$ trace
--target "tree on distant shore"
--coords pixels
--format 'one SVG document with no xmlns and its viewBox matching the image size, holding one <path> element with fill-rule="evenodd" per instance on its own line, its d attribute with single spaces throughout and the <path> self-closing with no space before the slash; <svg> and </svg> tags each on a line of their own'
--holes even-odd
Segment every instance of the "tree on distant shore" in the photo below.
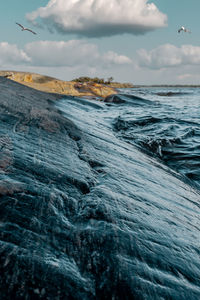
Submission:
<svg viewBox="0 0 200 300">
<path fill-rule="evenodd" d="M 109 77 L 106 81 L 102 78 L 98 78 L 98 77 L 91 78 L 86 76 L 81 76 L 83 77 L 76 78 L 71 81 L 73 81 L 81 83 L 89 82 L 93 83 L 104 84 L 110 84 L 114 79 L 113 77 Z"/>
<path fill-rule="evenodd" d="M 106 83 L 109 84 L 112 82 L 113 82 L 114 78 L 112 76 L 108 78 Z"/>
</svg>

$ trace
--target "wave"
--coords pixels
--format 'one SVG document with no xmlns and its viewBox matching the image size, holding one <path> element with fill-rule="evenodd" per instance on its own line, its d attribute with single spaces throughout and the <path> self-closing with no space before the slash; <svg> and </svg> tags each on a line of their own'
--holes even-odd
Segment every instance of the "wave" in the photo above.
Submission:
<svg viewBox="0 0 200 300">
<path fill-rule="evenodd" d="M 167 165 L 178 172 L 185 175 L 200 185 L 200 174 L 199 170 L 200 156 L 200 149 L 199 145 L 200 137 L 200 129 L 199 124 L 192 121 L 166 117 L 156 117 L 150 116 L 136 117 L 134 120 L 134 114 L 131 118 L 129 114 L 128 118 L 124 118 L 121 116 L 117 117 L 113 123 L 114 128 L 122 138 L 136 145 L 144 152 L 163 161 Z"/>
</svg>

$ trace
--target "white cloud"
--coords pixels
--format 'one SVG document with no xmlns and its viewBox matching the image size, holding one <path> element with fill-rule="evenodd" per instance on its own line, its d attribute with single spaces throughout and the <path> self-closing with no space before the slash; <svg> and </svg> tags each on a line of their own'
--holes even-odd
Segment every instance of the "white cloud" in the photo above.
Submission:
<svg viewBox="0 0 200 300">
<path fill-rule="evenodd" d="M 59 67 L 66 66 L 70 67 L 78 65 L 85 65 L 88 67 L 95 67 L 101 64 L 108 65 L 119 65 L 131 63 L 131 59 L 126 56 L 117 54 L 117 53 L 110 51 L 101 54 L 98 49 L 97 45 L 81 40 L 71 40 L 69 41 L 42 41 L 34 42 L 30 43 L 25 46 L 25 50 L 27 54 L 31 58 L 34 65 L 43 66 L 55 66 Z"/>
<path fill-rule="evenodd" d="M 3 68 L 5 65 L 9 65 L 7 66 L 14 64 L 27 63 L 31 61 L 30 57 L 28 56 L 24 50 L 20 49 L 14 44 L 10 44 L 6 42 L 1 42 L 0 45 L 0 64 Z"/>
<path fill-rule="evenodd" d="M 132 62 L 132 60 L 128 57 L 123 55 L 119 55 L 116 53 L 112 51 L 108 51 L 108 52 L 104 54 L 102 58 L 105 63 L 114 64 L 131 64 Z"/>
<path fill-rule="evenodd" d="M 81 40 L 71 40 L 66 42 L 64 41 L 43 41 L 33 42 L 26 45 L 25 48 L 26 53 L 31 57 L 34 65 L 45 66 L 55 66 L 59 67 L 64 66 L 70 66 L 86 64 L 90 65 L 95 63 L 99 56 L 97 46 L 93 44 L 90 44 Z"/>
<path fill-rule="evenodd" d="M 200 47 L 196 46 L 188 45 L 182 45 L 180 48 L 170 44 L 166 44 L 158 47 L 149 51 L 148 51 L 144 49 L 140 49 L 138 52 L 139 58 L 139 62 L 140 66 L 146 67 L 152 69 L 159 69 L 179 66 L 184 65 L 199 65 L 200 63 Z"/>
<path fill-rule="evenodd" d="M 167 16 L 159 11 L 154 3 L 147 3 L 149 0 L 70 0 L 50 0 L 48 4 L 44 7 L 40 7 L 35 11 L 27 14 L 27 19 L 34 24 L 39 23 L 41 24 L 41 19 L 51 30 L 53 28 L 62 33 L 74 33 L 86 36 L 88 37 L 109 36 L 118 34 L 129 33 L 137 35 L 153 30 L 160 27 L 166 26 Z"/>
<path fill-rule="evenodd" d="M 132 63 L 131 59 L 126 56 L 118 54 L 112 51 L 102 52 L 101 54 L 96 44 L 89 43 L 83 40 L 71 40 L 69 41 L 38 41 L 26 44 L 23 49 L 20 49 L 15 45 L 4 42 L 5 43 L 0 43 L 0 63 L 1 67 L 9 67 L 14 68 L 18 65 L 23 65 L 35 67 L 55 68 L 61 68 L 65 67 L 72 68 L 77 68 L 84 67 L 91 70 L 94 69 L 98 69 L 101 67 L 108 69 L 115 65 L 116 66 L 131 64 Z"/>
</svg>

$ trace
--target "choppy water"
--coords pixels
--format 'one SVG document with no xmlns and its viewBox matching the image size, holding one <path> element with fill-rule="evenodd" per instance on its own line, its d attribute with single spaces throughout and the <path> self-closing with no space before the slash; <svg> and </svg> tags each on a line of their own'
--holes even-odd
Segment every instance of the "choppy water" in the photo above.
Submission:
<svg viewBox="0 0 200 300">
<path fill-rule="evenodd" d="M 136 89 L 127 89 L 125 93 L 122 89 L 122 98 L 129 96 L 129 107 L 122 110 L 118 118 L 115 119 L 114 124 L 119 136 L 131 143 L 136 145 L 143 151 L 155 157 L 173 169 L 189 178 L 198 185 L 200 184 L 200 88 L 138 88 Z M 138 96 L 142 98 L 140 102 L 133 97 Z M 151 100 L 148 102 L 145 100 Z"/>
</svg>

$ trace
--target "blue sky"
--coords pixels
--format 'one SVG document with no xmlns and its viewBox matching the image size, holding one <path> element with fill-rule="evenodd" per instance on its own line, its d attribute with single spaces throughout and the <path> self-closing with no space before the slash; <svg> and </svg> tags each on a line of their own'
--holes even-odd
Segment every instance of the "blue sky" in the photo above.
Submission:
<svg viewBox="0 0 200 300">
<path fill-rule="evenodd" d="M 1 25 L 0 54 L 0 70 L 14 70 L 29 71 L 51 76 L 66 80 L 85 75 L 92 77 L 96 76 L 106 78 L 113 76 L 116 81 L 131 82 L 137 84 L 200 84 L 200 32 L 199 22 L 200 0 L 181 0 L 177 1 L 171 0 L 82 0 L 36 0 L 32 1 L 22 0 L 8 0 L 0 3 Z M 37 36 L 27 32 L 22 32 L 15 22 L 19 22 L 37 32 Z M 183 32 L 178 34 L 177 30 L 183 25 L 191 30 L 191 34 Z"/>
</svg>

